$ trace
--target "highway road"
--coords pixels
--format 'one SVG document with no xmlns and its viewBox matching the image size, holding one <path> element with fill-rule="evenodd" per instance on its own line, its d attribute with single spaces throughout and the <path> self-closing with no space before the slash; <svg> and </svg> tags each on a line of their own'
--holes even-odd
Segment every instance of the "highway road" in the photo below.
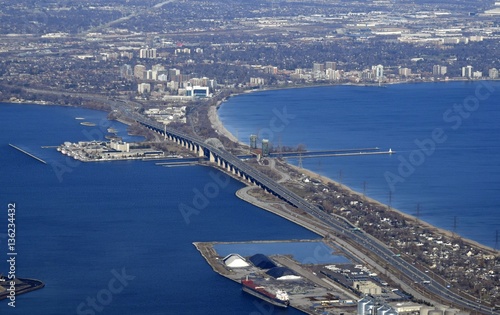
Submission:
<svg viewBox="0 0 500 315">
<path fill-rule="evenodd" d="M 478 299 L 468 299 L 458 294 L 446 286 L 432 279 L 429 274 L 417 268 L 392 251 L 385 245 L 370 235 L 358 230 L 344 218 L 327 214 L 283 186 L 268 177 L 222 148 L 217 148 L 205 143 L 201 139 L 166 127 L 167 132 L 190 141 L 205 148 L 231 164 L 242 172 L 246 174 L 281 198 L 292 205 L 325 222 L 337 233 L 341 233 L 345 236 L 374 254 L 413 281 L 405 281 L 411 287 L 419 286 L 435 296 L 447 301 L 454 306 L 469 309 L 483 314 L 500 315 L 500 311 L 492 309 L 480 303 Z M 164 131 L 164 125 L 146 118 L 135 111 L 134 107 L 141 107 L 138 103 L 127 101 L 118 101 L 100 96 L 81 93 L 66 93 L 59 91 L 40 90 L 25 88 L 26 92 L 32 92 L 59 95 L 69 95 L 102 102 L 108 104 L 115 110 L 119 111 L 127 117 L 145 125 L 155 128 L 159 131 Z"/>
<path fill-rule="evenodd" d="M 252 178 L 261 185 L 292 205 L 325 222 L 337 233 L 341 233 L 346 237 L 350 239 L 374 254 L 398 271 L 407 276 L 406 284 L 412 287 L 418 286 L 435 296 L 447 301 L 455 307 L 459 307 L 467 309 L 472 309 L 479 313 L 496 315 L 500 315 L 500 312 L 494 310 L 481 304 L 476 300 L 467 299 L 459 295 L 446 286 L 432 279 L 429 274 L 416 268 L 413 264 L 407 262 L 385 245 L 370 235 L 365 233 L 354 226 L 345 219 L 339 216 L 329 215 L 291 191 L 285 187 L 277 183 L 257 170 L 222 148 L 217 148 L 203 142 L 201 139 L 167 128 L 166 131 L 205 148 L 229 163 L 242 172 Z M 132 118 L 145 125 L 156 129 L 161 132 L 165 128 L 163 124 L 147 119 L 139 115 L 134 113 Z"/>
<path fill-rule="evenodd" d="M 168 128 L 165 131 L 201 146 L 215 154 L 258 182 L 261 186 L 265 187 L 283 200 L 328 224 L 334 232 L 342 234 L 378 257 L 413 281 L 405 281 L 411 287 L 419 286 L 431 294 L 448 301 L 454 306 L 474 310 L 479 313 L 495 315 L 500 315 L 500 312 L 481 304 L 478 299 L 468 299 L 458 294 L 446 286 L 432 279 L 428 273 L 420 270 L 389 249 L 386 245 L 371 236 L 357 229 L 344 218 L 327 214 L 283 186 L 268 177 L 222 148 L 217 148 L 205 143 L 199 138 Z M 128 118 L 133 119 L 145 125 L 155 128 L 159 131 L 164 131 L 164 125 L 146 118 L 135 111 L 134 107 L 141 106 L 134 102 L 114 100 L 100 96 L 77 93 L 65 93 L 58 91 L 35 90 L 27 88 L 25 91 L 59 95 L 70 95 L 74 97 L 80 97 L 109 104 L 115 110 L 119 111 Z"/>
</svg>

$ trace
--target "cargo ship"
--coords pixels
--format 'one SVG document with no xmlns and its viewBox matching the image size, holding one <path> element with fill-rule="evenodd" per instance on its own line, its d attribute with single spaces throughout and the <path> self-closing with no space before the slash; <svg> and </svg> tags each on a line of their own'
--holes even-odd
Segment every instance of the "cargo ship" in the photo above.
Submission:
<svg viewBox="0 0 500 315">
<path fill-rule="evenodd" d="M 243 291 L 270 303 L 277 306 L 285 308 L 289 306 L 289 298 L 287 293 L 282 290 L 278 290 L 274 293 L 269 291 L 264 287 L 257 284 L 253 281 L 247 278 L 242 280 L 241 281 Z"/>
</svg>

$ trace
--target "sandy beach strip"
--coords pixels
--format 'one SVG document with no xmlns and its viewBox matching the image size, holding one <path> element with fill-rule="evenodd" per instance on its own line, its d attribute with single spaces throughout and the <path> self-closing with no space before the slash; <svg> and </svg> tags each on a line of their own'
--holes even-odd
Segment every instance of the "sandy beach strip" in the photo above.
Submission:
<svg viewBox="0 0 500 315">
<path fill-rule="evenodd" d="M 224 127 L 219 118 L 217 111 L 219 107 L 222 103 L 222 101 L 220 101 L 214 106 L 210 106 L 208 110 L 208 117 L 211 124 L 211 126 L 217 133 L 226 137 L 232 141 L 240 144 L 245 145 L 244 143 L 239 142 L 237 138 Z"/>
</svg>

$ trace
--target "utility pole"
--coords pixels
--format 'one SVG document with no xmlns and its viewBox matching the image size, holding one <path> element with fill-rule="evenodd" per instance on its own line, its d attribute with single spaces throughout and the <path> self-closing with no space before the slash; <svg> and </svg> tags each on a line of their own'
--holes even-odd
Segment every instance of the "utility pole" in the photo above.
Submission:
<svg viewBox="0 0 500 315">
<path fill-rule="evenodd" d="M 420 213 L 420 203 L 417 203 L 416 210 L 416 223 L 420 222 L 419 221 Z"/>
<path fill-rule="evenodd" d="M 279 134 L 278 137 L 278 158 L 281 158 L 282 156 L 282 147 L 281 134 Z"/>
<path fill-rule="evenodd" d="M 322 165 L 322 161 L 321 158 L 318 162 L 318 171 L 320 179 L 321 179 Z"/>
<path fill-rule="evenodd" d="M 495 245 L 495 250 L 499 250 L 499 230 L 496 230 Z"/>
<path fill-rule="evenodd" d="M 392 192 L 393 191 L 389 190 L 389 199 L 388 197 L 389 201 L 388 203 L 388 207 L 389 211 L 391 209 L 392 197 Z"/>
<path fill-rule="evenodd" d="M 458 217 L 454 216 L 453 227 L 453 236 L 456 237 L 457 222 L 457 218 Z"/>
</svg>

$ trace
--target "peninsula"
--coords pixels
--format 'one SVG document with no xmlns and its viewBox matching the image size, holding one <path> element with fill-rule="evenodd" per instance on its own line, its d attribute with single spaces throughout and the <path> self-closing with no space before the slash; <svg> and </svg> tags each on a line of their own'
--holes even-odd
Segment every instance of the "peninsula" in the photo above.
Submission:
<svg viewBox="0 0 500 315">
<path fill-rule="evenodd" d="M 34 3 L 22 0 L 3 4 L 3 26 L 0 37 L 0 102 L 50 104 L 84 107 L 108 111 L 109 117 L 129 124 L 134 133 L 145 135 L 151 148 L 130 147 L 111 136 L 110 142 L 66 143 L 59 148 L 82 161 L 111 160 L 180 155 L 217 169 L 248 185 L 236 193 L 243 199 L 314 231 L 329 245 L 339 245 L 361 265 L 374 273 L 386 275 L 388 285 L 403 292 L 419 305 L 421 314 L 459 313 L 463 311 L 497 315 L 500 302 L 499 252 L 430 225 L 356 192 L 341 184 L 290 164 L 278 157 L 237 142 L 237 137 L 228 133 L 217 118 L 217 106 L 233 95 L 259 90 L 342 84 L 381 86 L 399 83 L 498 80 L 498 53 L 500 46 L 499 3 L 491 0 L 468 1 L 464 0 L 412 1 L 377 0 L 357 1 L 229 1 L 97 1 L 86 7 L 77 1 Z M 309 275 L 319 270 L 309 269 L 278 256 L 279 264 L 294 266 Z M 83 128 L 94 128 L 93 123 L 77 117 Z M 212 265 L 221 257 L 215 254 L 206 260 Z M 34 157 L 29 152 L 13 145 L 15 149 Z M 291 151 L 303 152 L 303 148 L 287 148 Z M 434 309 L 424 309 L 429 303 Z"/>
<path fill-rule="evenodd" d="M 0 300 L 7 299 L 12 298 L 10 297 L 26 293 L 43 288 L 45 285 L 42 281 L 34 279 L 22 278 L 17 278 L 13 280 L 10 280 L 3 276 L 0 276 Z M 15 301 L 15 297 L 13 300 Z"/>
</svg>

